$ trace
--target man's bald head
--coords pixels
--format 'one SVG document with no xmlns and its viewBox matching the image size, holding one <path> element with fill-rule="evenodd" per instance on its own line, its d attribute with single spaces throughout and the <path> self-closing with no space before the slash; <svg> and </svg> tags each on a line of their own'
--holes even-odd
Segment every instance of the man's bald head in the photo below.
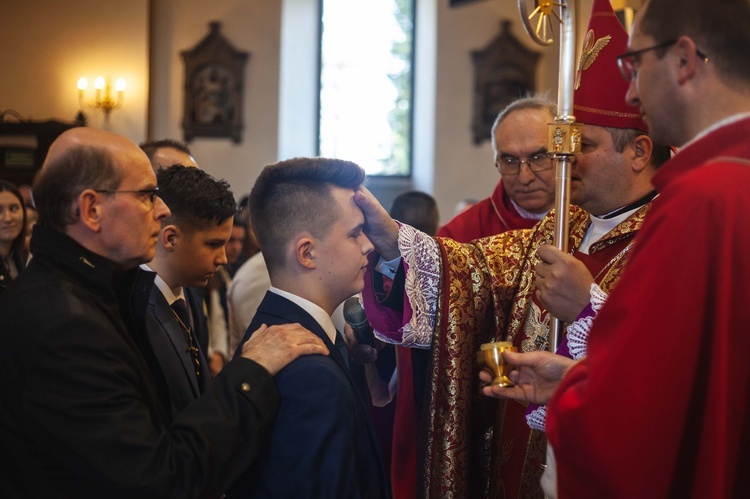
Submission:
<svg viewBox="0 0 750 499">
<path fill-rule="evenodd" d="M 119 186 L 126 173 L 125 166 L 138 161 L 149 163 L 146 156 L 134 143 L 123 137 L 106 131 L 84 127 L 78 127 L 69 130 L 60 135 L 51 146 L 39 175 L 34 184 L 34 197 L 39 216 L 39 224 L 65 233 L 67 226 L 75 223 L 78 218 L 74 205 L 75 201 L 82 191 L 88 188 L 113 190 Z"/>
<path fill-rule="evenodd" d="M 77 128 L 66 132 L 53 143 L 34 188 L 40 218 L 39 223 L 66 234 L 87 249 L 128 269 L 153 258 L 162 220 L 170 215 L 169 209 L 156 194 L 156 179 L 147 157 L 137 145 L 125 138 L 105 131 L 85 128 Z"/>
</svg>

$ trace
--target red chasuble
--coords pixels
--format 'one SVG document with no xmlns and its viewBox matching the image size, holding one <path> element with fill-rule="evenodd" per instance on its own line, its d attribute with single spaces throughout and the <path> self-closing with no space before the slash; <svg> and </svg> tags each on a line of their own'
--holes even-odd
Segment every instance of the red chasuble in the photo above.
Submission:
<svg viewBox="0 0 750 499">
<path fill-rule="evenodd" d="M 738 497 L 747 495 L 747 472 L 750 466 L 750 300 L 747 289 L 750 282 L 750 232 L 747 221 L 750 214 L 750 118 L 716 130 L 682 149 L 653 179 L 659 194 L 635 243 L 628 269 L 597 317 L 589 337 L 588 356 L 571 369 L 549 405 L 547 427 L 557 462 L 558 494 L 559 498 Z"/>
<path fill-rule="evenodd" d="M 411 348 L 396 347 L 397 360 L 399 372 L 393 438 L 391 465 L 391 477 L 394 499 L 408 499 L 416 497 L 417 487 L 417 446 L 418 442 L 420 414 L 416 405 L 414 386 Z M 497 185 L 491 197 L 481 201 L 455 217 L 440 229 L 437 236 L 448 237 L 462 243 L 516 229 L 527 229 L 534 226 L 539 220 L 525 218 L 516 210 L 507 194 L 501 181 Z M 416 372 L 416 376 L 425 375 Z"/>
<path fill-rule="evenodd" d="M 541 493 L 539 485 L 545 445 L 544 435 L 528 428 L 524 419 L 525 407 L 515 402 L 498 401 L 481 395 L 475 354 L 481 343 L 507 338 L 525 351 L 543 348 L 547 327 L 546 313 L 534 303 L 536 250 L 542 244 L 552 244 L 554 215 L 550 214 L 531 230 L 511 231 L 464 245 L 448 239 L 438 238 L 441 254 L 441 300 L 438 306 L 434 333 L 425 412 L 418 430 L 423 437 L 419 463 L 421 496 L 466 498 L 471 497 L 538 497 Z M 629 247 L 648 209 L 647 204 L 590 247 L 590 255 L 579 255 L 604 291 L 609 291 L 616 284 L 629 256 Z M 368 271 L 363 295 L 369 318 L 376 329 L 397 341 L 401 336 L 398 329 L 411 319 L 411 309 L 405 303 L 403 316 L 383 304 L 401 303 L 400 299 L 375 297 Z M 590 224 L 589 214 L 573 206 L 570 221 L 570 248 L 578 248 Z"/>
<path fill-rule="evenodd" d="M 504 339 L 511 341 L 523 352 L 545 348 L 549 320 L 545 311 L 535 301 L 535 265 L 539 262 L 536 251 L 541 244 L 552 244 L 554 215 L 550 214 L 531 230 L 507 232 L 501 236 L 479 240 L 470 245 L 459 245 L 450 240 L 438 239 L 443 253 L 443 300 L 439 312 L 432 346 L 433 354 L 427 424 L 424 485 L 430 497 L 541 497 L 542 493 L 539 485 L 546 443 L 544 434 L 530 430 L 525 420 L 526 407 L 514 401 L 498 401 L 481 395 L 474 354 L 481 343 Z M 628 259 L 630 245 L 650 205 L 646 205 L 591 246 L 589 255 L 578 255 L 591 271 L 600 287 L 607 292 L 615 286 Z M 590 224 L 588 213 L 574 207 L 571 211 L 569 247 L 575 251 L 579 246 Z"/>
</svg>

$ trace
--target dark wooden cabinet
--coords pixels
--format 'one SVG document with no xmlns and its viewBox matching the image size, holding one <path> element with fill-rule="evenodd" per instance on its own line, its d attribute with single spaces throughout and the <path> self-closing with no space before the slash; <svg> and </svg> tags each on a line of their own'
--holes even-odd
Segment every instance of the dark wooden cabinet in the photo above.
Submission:
<svg viewBox="0 0 750 499">
<path fill-rule="evenodd" d="M 31 185 L 36 173 L 41 167 L 51 144 L 62 132 L 79 125 L 51 120 L 45 121 L 0 122 L 0 178 L 18 185 L 26 184 Z"/>
</svg>

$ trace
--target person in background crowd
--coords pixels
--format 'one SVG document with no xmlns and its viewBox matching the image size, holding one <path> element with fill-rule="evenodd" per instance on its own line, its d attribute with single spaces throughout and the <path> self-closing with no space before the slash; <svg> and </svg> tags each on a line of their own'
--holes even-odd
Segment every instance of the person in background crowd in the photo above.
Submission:
<svg viewBox="0 0 750 499">
<path fill-rule="evenodd" d="M 408 191 L 397 195 L 391 206 L 390 215 L 395 219 L 406 223 L 419 230 L 428 234 L 433 235 L 437 234 L 439 221 L 440 217 L 436 200 L 430 195 L 424 192 L 418 191 Z"/>
<path fill-rule="evenodd" d="M 258 308 L 266 293 L 271 286 L 270 278 L 263 253 L 260 251 L 250 217 L 248 215 L 247 234 L 245 248 L 249 245 L 259 249 L 248 260 L 243 263 L 232 277 L 232 281 L 227 290 L 227 301 L 229 332 L 229 352 L 230 359 L 236 350 Z"/>
<path fill-rule="evenodd" d="M 230 328 L 229 319 L 229 313 L 227 301 L 227 292 L 232 283 L 234 274 L 237 269 L 235 265 L 241 254 L 247 235 L 246 226 L 235 216 L 230 237 L 225 247 L 227 264 L 219 266 L 215 275 L 209 279 L 208 284 L 204 289 L 204 297 L 208 310 L 209 327 L 211 335 L 209 342 L 209 359 L 211 374 L 215 376 L 229 358 L 229 347 L 230 343 L 229 332 Z"/>
<path fill-rule="evenodd" d="M 475 198 L 465 198 L 460 201 L 455 205 L 453 213 L 454 217 L 462 213 L 478 203 L 478 200 Z"/>
<path fill-rule="evenodd" d="M 246 236 L 240 255 L 233 266 L 233 275 L 249 259 L 260 251 L 255 235 L 252 229 L 252 225 L 249 210 L 247 207 L 249 200 L 249 194 L 241 197 L 238 203 L 238 214 L 235 219 L 237 225 L 241 225 L 245 228 Z"/>
<path fill-rule="evenodd" d="M 177 164 L 188 167 L 198 167 L 198 165 L 193 157 L 189 147 L 184 143 L 175 139 L 164 139 L 160 140 L 142 142 L 139 147 L 145 152 L 150 161 L 155 174 L 159 169 L 164 169 Z"/>
<path fill-rule="evenodd" d="M 26 241 L 26 230 L 27 216 L 23 196 L 12 183 L 0 180 L 0 257 L 2 257 L 2 268 L 0 268 L 0 294 L 9 287 L 12 281 L 16 279 L 25 266 L 28 253 L 25 245 Z"/>
</svg>

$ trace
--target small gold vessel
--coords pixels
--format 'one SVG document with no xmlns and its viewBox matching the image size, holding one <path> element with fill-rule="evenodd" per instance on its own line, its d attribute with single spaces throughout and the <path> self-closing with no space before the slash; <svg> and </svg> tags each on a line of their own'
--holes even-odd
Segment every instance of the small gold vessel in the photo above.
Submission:
<svg viewBox="0 0 750 499">
<path fill-rule="evenodd" d="M 504 362 L 502 355 L 502 351 L 517 351 L 511 342 L 502 341 L 482 344 L 478 353 L 477 351 L 477 357 L 480 367 L 484 368 L 492 372 L 496 376 L 490 384 L 499 386 L 508 387 L 514 386 L 514 383 L 507 376 L 513 368 Z"/>
</svg>

